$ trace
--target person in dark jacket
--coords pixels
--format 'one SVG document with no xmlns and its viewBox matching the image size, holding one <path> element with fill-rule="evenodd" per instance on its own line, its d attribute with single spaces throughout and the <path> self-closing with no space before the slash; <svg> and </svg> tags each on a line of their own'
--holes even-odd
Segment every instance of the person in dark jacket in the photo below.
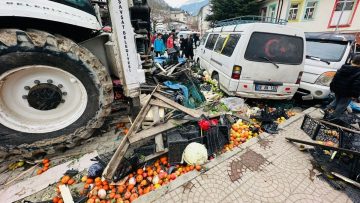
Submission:
<svg viewBox="0 0 360 203">
<path fill-rule="evenodd" d="M 337 119 L 343 114 L 353 98 L 358 98 L 360 95 L 360 55 L 355 55 L 352 60 L 351 65 L 344 65 L 338 70 L 333 79 L 330 85 L 330 90 L 335 93 L 335 99 L 327 108 L 327 110 L 334 109 L 334 112 L 330 114 L 326 119 L 331 120 Z"/>
<path fill-rule="evenodd" d="M 194 42 L 192 36 L 190 35 L 188 35 L 188 38 L 186 40 L 184 50 L 185 57 L 188 59 L 191 59 L 192 60 L 194 56 L 193 43 Z"/>
</svg>

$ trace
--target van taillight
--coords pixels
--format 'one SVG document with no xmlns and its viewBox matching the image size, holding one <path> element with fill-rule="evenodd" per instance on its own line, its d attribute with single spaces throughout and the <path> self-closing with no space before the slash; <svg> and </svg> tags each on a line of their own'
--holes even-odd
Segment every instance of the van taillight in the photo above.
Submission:
<svg viewBox="0 0 360 203">
<path fill-rule="evenodd" d="M 303 73 L 303 71 L 301 71 L 298 76 L 296 83 L 296 84 L 300 84 Z"/>
<path fill-rule="evenodd" d="M 235 79 L 239 80 L 240 78 L 242 67 L 240 66 L 236 66 L 236 64 L 233 68 L 232 77 L 230 78 Z"/>
</svg>

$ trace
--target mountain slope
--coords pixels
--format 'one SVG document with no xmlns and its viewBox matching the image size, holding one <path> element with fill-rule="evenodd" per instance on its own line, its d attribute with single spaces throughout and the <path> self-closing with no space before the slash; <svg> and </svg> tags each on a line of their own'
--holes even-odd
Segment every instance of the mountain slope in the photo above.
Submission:
<svg viewBox="0 0 360 203">
<path fill-rule="evenodd" d="M 153 9 L 160 10 L 169 10 L 170 8 L 170 6 L 163 0 L 148 0 L 148 2 L 149 6 Z"/>
<path fill-rule="evenodd" d="M 206 5 L 209 4 L 209 0 L 190 0 L 185 3 L 185 4 L 180 7 L 182 10 L 186 11 L 192 15 L 197 15 L 201 8 Z"/>
</svg>

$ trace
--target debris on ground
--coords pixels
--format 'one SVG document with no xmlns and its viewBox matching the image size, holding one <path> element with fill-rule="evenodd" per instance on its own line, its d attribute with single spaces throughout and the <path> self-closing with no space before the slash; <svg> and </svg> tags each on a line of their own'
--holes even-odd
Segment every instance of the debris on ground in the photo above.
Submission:
<svg viewBox="0 0 360 203">
<path fill-rule="evenodd" d="M 115 104 L 113 108 L 114 121 L 106 122 L 116 135 L 119 144 L 116 151 L 107 155 L 93 156 L 89 162 L 80 168 L 75 166 L 73 173 L 62 170 L 63 164 L 56 166 L 52 164 L 50 169 L 50 160 L 45 159 L 34 167 L 39 168 L 37 180 L 41 180 L 51 172 L 57 170 L 47 182 L 47 185 L 52 185 L 56 191 L 53 196 L 53 202 L 62 202 L 65 198 L 90 202 L 112 201 L 123 202 L 132 201 L 145 194 L 169 183 L 184 174 L 194 170 L 201 171 L 203 164 L 217 156 L 233 149 L 264 132 L 276 133 L 278 124 L 295 115 L 295 111 L 290 110 L 294 107 L 273 106 L 271 102 L 265 103 L 254 101 L 249 101 L 236 97 L 225 97 L 219 88 L 217 81 L 212 79 L 207 72 L 195 68 L 187 61 L 170 61 L 157 58 L 153 66 L 147 74 L 148 84 L 141 86 L 144 94 L 140 97 L 142 108 L 135 119 L 116 120 L 116 114 L 119 110 Z M 119 102 L 123 102 L 122 93 L 115 91 L 115 99 Z M 16 198 L 18 200 L 44 188 L 44 186 Z"/>
</svg>

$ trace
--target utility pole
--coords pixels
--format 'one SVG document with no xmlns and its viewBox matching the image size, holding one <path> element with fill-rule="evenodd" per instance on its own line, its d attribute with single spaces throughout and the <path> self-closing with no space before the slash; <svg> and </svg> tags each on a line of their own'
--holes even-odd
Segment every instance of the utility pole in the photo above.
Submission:
<svg viewBox="0 0 360 203">
<path fill-rule="evenodd" d="M 343 3 L 342 9 L 336 26 L 335 32 L 339 32 L 338 29 L 339 29 L 339 25 L 345 9 L 346 5 L 348 2 L 348 0 L 345 0 Z"/>
</svg>

